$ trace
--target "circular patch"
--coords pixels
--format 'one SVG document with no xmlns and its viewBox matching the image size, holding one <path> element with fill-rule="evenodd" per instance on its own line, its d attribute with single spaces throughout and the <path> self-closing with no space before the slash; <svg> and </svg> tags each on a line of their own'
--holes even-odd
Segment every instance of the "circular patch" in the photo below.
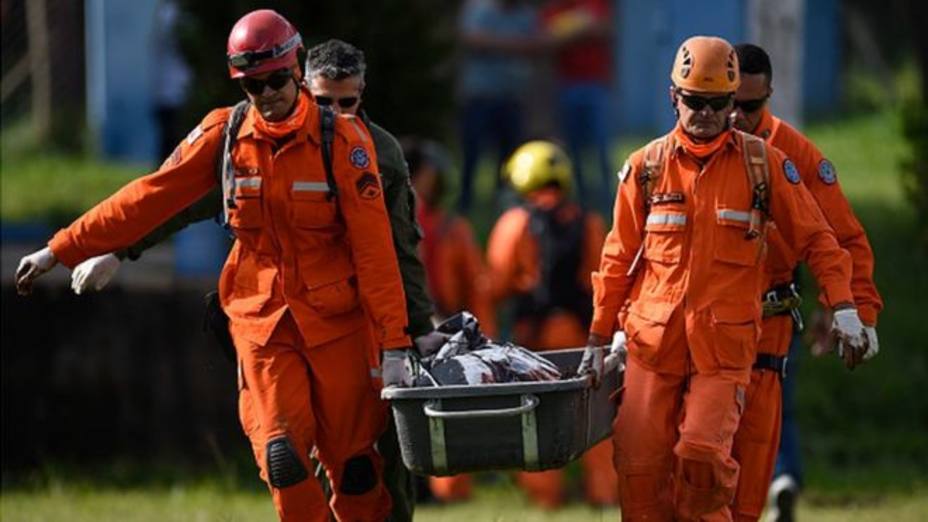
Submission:
<svg viewBox="0 0 928 522">
<path fill-rule="evenodd" d="M 793 184 L 799 184 L 801 180 L 798 170 L 791 160 L 785 159 L 783 165 L 783 170 L 786 177 L 789 182 Z"/>
<path fill-rule="evenodd" d="M 362 146 L 357 146 L 352 148 L 349 155 L 349 160 L 352 166 L 358 169 L 366 169 L 370 164 L 370 159 L 366 150 Z"/>
<path fill-rule="evenodd" d="M 818 175 L 821 181 L 827 185 L 833 185 L 837 180 L 836 171 L 832 163 L 826 159 L 820 161 L 818 168 Z"/>
</svg>

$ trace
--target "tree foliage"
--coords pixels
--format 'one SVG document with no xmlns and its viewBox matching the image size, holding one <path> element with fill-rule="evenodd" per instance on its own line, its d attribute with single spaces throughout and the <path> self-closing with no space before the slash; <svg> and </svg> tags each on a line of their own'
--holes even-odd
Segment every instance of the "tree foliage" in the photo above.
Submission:
<svg viewBox="0 0 928 522">
<path fill-rule="evenodd" d="M 343 0 L 336 2 L 258 2 L 246 0 L 185 0 L 182 5 L 187 16 L 181 34 L 183 49 L 194 71 L 194 87 L 186 113 L 190 127 L 211 108 L 234 103 L 244 95 L 236 84 L 229 80 L 224 55 L 229 31 L 237 19 L 253 9 L 272 8 L 290 20 L 301 33 L 307 48 L 334 37 L 347 41 L 364 50 L 368 64 L 365 107 L 373 119 L 397 135 L 413 133 L 429 136 L 444 136 L 453 104 L 451 84 L 451 63 L 454 29 L 455 2 L 439 2 L 431 0 Z"/>
</svg>

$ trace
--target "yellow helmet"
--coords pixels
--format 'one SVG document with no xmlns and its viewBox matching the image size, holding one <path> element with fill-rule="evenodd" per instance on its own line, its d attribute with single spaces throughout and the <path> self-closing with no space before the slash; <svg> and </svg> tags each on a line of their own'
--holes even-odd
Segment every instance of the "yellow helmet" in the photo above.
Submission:
<svg viewBox="0 0 928 522">
<path fill-rule="evenodd" d="M 572 174 L 572 165 L 570 159 L 560 147 L 553 143 L 545 141 L 532 141 L 522 145 L 513 153 L 504 166 L 502 175 L 520 194 L 524 196 L 538 189 L 553 183 L 559 185 L 565 192 L 571 188 Z"/>
<path fill-rule="evenodd" d="M 671 79 L 676 87 L 699 92 L 735 92 L 740 84 L 739 67 L 737 55 L 731 44 L 722 38 L 705 36 L 694 36 L 683 42 L 678 50 L 671 74 Z"/>
</svg>

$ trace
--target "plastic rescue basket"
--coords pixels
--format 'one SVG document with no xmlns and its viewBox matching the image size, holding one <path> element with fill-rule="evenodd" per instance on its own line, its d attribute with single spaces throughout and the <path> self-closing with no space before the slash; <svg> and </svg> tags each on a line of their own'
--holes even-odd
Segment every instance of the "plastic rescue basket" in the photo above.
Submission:
<svg viewBox="0 0 928 522">
<path fill-rule="evenodd" d="M 403 460 L 407 468 L 418 474 L 445 476 L 465 472 L 504 469 L 519 469 L 533 471 L 562 467 L 611 434 L 624 368 L 619 356 L 612 355 L 606 358 L 603 379 L 600 387 L 594 389 L 590 375 L 556 381 L 549 381 L 405 388 L 389 387 L 382 390 L 382 397 L 391 403 Z M 573 374 L 582 359 L 583 348 L 537 353 L 557 365 L 563 373 Z"/>
</svg>

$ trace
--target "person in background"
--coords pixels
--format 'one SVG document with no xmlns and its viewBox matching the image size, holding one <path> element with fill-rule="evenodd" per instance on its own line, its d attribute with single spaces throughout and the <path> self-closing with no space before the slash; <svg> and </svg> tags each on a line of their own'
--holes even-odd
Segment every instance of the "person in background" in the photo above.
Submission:
<svg viewBox="0 0 928 522">
<path fill-rule="evenodd" d="M 416 214 L 424 237 L 420 245 L 420 255 L 425 265 L 429 290 L 435 305 L 436 319 L 440 321 L 462 310 L 468 310 L 476 316 L 485 335 L 492 338 L 497 334 L 494 311 L 491 304 L 489 283 L 481 249 L 466 218 L 455 215 L 443 208 L 447 184 L 453 172 L 449 156 L 442 145 L 432 141 L 411 138 L 403 140 L 403 150 L 417 197 Z M 462 474 L 450 477 L 430 477 L 428 481 L 432 496 L 443 502 L 461 501 L 470 498 L 472 491 L 471 475 Z"/>
<path fill-rule="evenodd" d="M 459 128 L 463 158 L 458 209 L 464 216 L 470 212 L 473 202 L 473 179 L 482 153 L 488 148 L 496 154 L 496 170 L 521 141 L 523 132 L 523 116 L 522 97 L 531 87 L 531 56 L 544 48 L 544 41 L 540 32 L 536 8 L 523 0 L 467 0 L 461 11 L 458 26 L 462 55 L 459 71 L 458 94 L 460 99 Z M 497 179 L 496 192 L 498 197 L 500 184 Z"/>
<path fill-rule="evenodd" d="M 544 4 L 541 11 L 542 24 L 553 41 L 557 87 L 557 98 L 561 131 L 566 139 L 567 150 L 572 160 L 578 199 L 603 212 L 610 211 L 613 173 L 610 158 L 611 131 L 610 90 L 612 83 L 612 40 L 613 24 L 611 2 L 607 0 L 553 0 Z M 592 149 L 595 154 L 597 175 L 591 185 L 583 176 L 584 155 Z"/>
<path fill-rule="evenodd" d="M 513 340 L 516 344 L 538 351 L 581 347 L 585 343 L 592 313 L 590 276 L 596 268 L 605 237 L 605 224 L 600 216 L 569 200 L 573 176 L 571 161 L 560 147 L 548 141 L 533 141 L 519 147 L 505 165 L 503 175 L 522 198 L 522 204 L 505 212 L 494 225 L 489 238 L 487 253 L 495 303 L 513 302 L 514 314 Z M 617 480 L 612 464 L 612 444 L 607 440 L 591 448 L 582 458 L 584 496 L 591 505 L 614 505 L 617 501 Z M 564 470 L 519 473 L 518 481 L 535 503 L 547 509 L 559 508 L 565 501 Z"/>
<path fill-rule="evenodd" d="M 156 19 L 153 26 L 152 45 L 152 70 L 157 72 L 153 77 L 152 93 L 153 97 L 154 113 L 159 132 L 159 158 L 168 158 L 178 141 L 183 137 L 178 119 L 180 111 L 185 103 L 192 78 L 190 68 L 180 51 L 178 37 L 178 26 L 183 13 L 174 0 L 161 0 L 155 12 Z"/>
<path fill-rule="evenodd" d="M 782 237 L 777 230 L 770 232 L 766 269 L 770 287 L 764 294 L 764 320 L 746 405 L 734 442 L 733 455 L 741 467 L 738 489 L 731 510 L 736 520 L 759 520 L 769 493 L 768 519 L 772 521 L 793 521 L 796 500 L 802 481 L 797 425 L 794 417 L 797 358 L 801 344 L 800 330 L 802 326 L 795 274 L 801 258 Z M 851 254 L 852 268 L 851 290 L 872 349 L 870 357 L 879 351 L 875 325 L 883 304 L 873 279 L 874 257 L 865 232 L 840 187 L 834 166 L 807 137 L 769 111 L 767 103 L 772 93 L 772 66 L 768 55 L 760 46 L 741 44 L 736 47 L 742 83 L 736 92 L 731 116 L 734 127 L 763 139 L 785 153 L 795 164 L 803 183 L 808 189 L 837 238 L 839 245 Z M 776 466 L 776 479 L 770 484 Z"/>
</svg>

